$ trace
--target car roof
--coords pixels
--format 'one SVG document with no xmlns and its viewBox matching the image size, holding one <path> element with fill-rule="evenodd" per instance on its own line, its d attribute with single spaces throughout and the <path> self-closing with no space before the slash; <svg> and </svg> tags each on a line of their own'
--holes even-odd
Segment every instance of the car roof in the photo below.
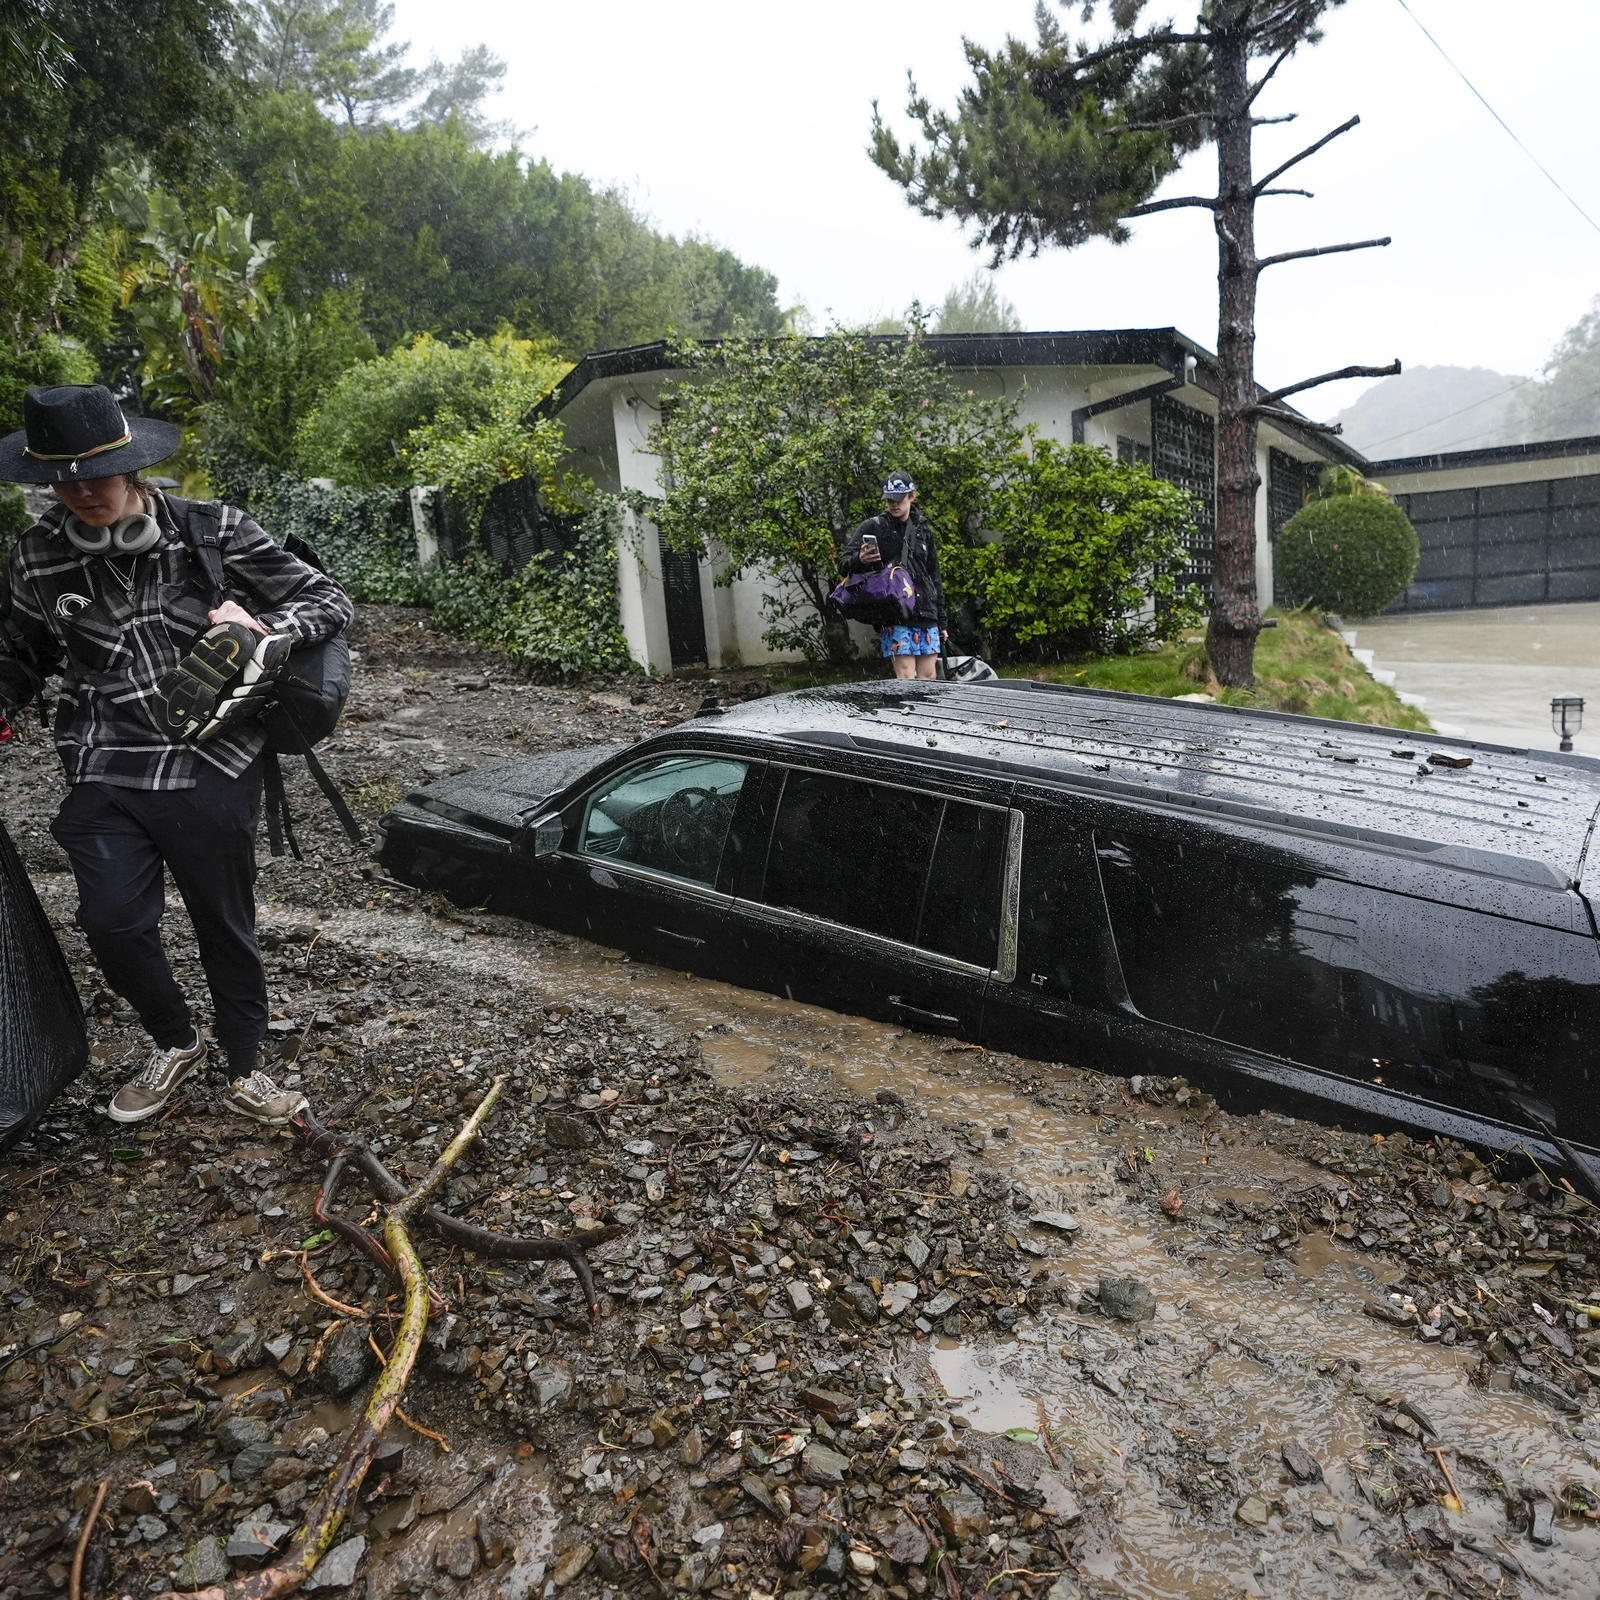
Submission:
<svg viewBox="0 0 1600 1600">
<path fill-rule="evenodd" d="M 1032 781 L 1265 821 L 1276 826 L 1416 850 L 1439 863 L 1498 872 L 1543 882 L 1577 883 L 1600 802 L 1600 763 L 1583 756 L 1516 749 L 1455 738 L 1243 708 L 1010 679 L 978 683 L 902 680 L 801 690 L 728 707 L 717 725 L 728 732 L 890 754 L 943 766 L 1001 771 Z M 1471 763 L 1463 768 L 1428 761 L 1430 755 Z"/>
</svg>

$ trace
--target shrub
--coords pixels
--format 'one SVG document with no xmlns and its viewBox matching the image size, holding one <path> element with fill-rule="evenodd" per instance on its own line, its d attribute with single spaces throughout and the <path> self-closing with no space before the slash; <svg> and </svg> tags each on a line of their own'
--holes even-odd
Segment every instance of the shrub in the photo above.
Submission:
<svg viewBox="0 0 1600 1600">
<path fill-rule="evenodd" d="M 1358 617 L 1377 614 L 1401 593 L 1414 576 L 1420 551 L 1415 531 L 1402 509 L 1380 495 L 1340 495 L 1311 502 L 1290 519 L 1277 540 L 1275 562 L 1279 586 L 1301 604 L 1313 604 L 1338 614 Z"/>
<path fill-rule="evenodd" d="M 1039 439 L 1028 457 L 1019 459 L 994 500 L 993 523 L 998 542 L 941 547 L 941 563 L 952 608 L 968 602 L 989 649 L 1001 657 L 1029 656 L 1051 658 L 1088 652 L 1125 652 L 1155 640 L 1172 638 L 1200 620 L 1201 592 L 1178 581 L 1188 558 L 1182 536 L 1192 525 L 1197 504 L 1187 491 L 1152 477 L 1145 466 L 1115 462 L 1103 450 Z"/>
<path fill-rule="evenodd" d="M 422 598 L 423 574 L 418 566 L 408 496 L 394 489 L 361 490 L 323 487 L 255 463 L 248 451 L 224 436 L 210 441 L 205 452 L 205 468 L 218 497 L 247 511 L 280 543 L 293 533 L 310 543 L 329 572 L 357 602 L 415 604 Z"/>
<path fill-rule="evenodd" d="M 438 471 L 451 443 L 485 429 L 498 429 L 496 447 L 503 447 L 506 418 L 519 418 L 568 368 L 543 345 L 502 332 L 489 339 L 475 339 L 455 348 L 424 333 L 388 356 L 348 367 L 326 392 L 316 410 L 302 420 L 297 437 L 297 466 L 309 476 L 324 475 L 357 487 L 403 486 L 430 480 L 412 459 L 421 450 L 429 455 L 428 471 Z M 479 455 L 495 453 L 487 449 L 460 463 L 462 474 L 478 488 Z"/>
<path fill-rule="evenodd" d="M 541 551 L 520 571 L 507 578 L 484 552 L 474 550 L 461 562 L 447 563 L 423 575 L 423 596 L 432 607 L 436 625 L 502 651 L 511 659 L 542 674 L 568 678 L 591 672 L 636 670 L 621 631 L 617 576 L 617 553 L 626 507 L 621 497 L 600 495 L 583 519 L 573 548 L 561 552 Z"/>
</svg>

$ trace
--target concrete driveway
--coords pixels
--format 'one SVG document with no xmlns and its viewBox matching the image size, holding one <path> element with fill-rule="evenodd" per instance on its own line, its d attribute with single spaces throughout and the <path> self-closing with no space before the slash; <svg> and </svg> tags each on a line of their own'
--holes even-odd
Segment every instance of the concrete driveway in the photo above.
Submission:
<svg viewBox="0 0 1600 1600">
<path fill-rule="evenodd" d="M 1586 721 L 1573 746 L 1578 753 L 1600 756 L 1600 603 L 1529 606 L 1380 617 L 1356 626 L 1356 648 L 1374 652 L 1373 669 L 1393 671 L 1397 691 L 1424 699 L 1423 710 L 1440 733 L 1523 748 L 1555 750 L 1559 742 L 1551 727 L 1550 701 L 1556 694 L 1577 693 L 1586 699 Z"/>
</svg>

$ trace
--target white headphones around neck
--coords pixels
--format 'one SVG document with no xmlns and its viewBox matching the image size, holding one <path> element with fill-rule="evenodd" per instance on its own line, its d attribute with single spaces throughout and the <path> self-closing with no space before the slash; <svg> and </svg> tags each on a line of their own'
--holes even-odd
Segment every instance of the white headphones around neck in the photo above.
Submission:
<svg viewBox="0 0 1600 1600">
<path fill-rule="evenodd" d="M 117 556 L 141 554 L 155 547 L 161 541 L 161 529 L 155 517 L 141 511 L 103 527 L 92 527 L 73 515 L 68 516 L 64 530 L 74 548 L 86 554 Z"/>
</svg>

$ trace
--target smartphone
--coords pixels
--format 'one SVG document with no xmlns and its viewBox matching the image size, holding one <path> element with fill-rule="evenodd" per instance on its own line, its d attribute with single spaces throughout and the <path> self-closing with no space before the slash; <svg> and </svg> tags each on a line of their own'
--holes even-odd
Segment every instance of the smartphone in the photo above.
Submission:
<svg viewBox="0 0 1600 1600">
<path fill-rule="evenodd" d="M 860 548 L 860 555 L 863 560 L 879 559 L 880 554 L 878 542 L 875 535 L 868 534 L 863 536 Z"/>
</svg>

